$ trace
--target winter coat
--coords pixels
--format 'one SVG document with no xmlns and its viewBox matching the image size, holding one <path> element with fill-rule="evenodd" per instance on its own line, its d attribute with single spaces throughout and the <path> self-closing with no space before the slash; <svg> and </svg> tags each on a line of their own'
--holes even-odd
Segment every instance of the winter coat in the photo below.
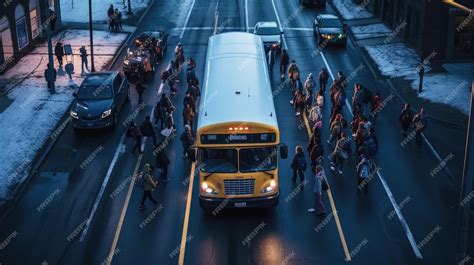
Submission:
<svg viewBox="0 0 474 265">
<path fill-rule="evenodd" d="M 183 132 L 180 137 L 181 143 L 182 141 L 183 148 L 185 149 L 193 145 L 194 144 L 194 140 L 191 132 L 189 131 L 185 132 Z"/>
<path fill-rule="evenodd" d="M 55 55 L 59 57 L 63 57 L 64 55 L 64 49 L 62 45 L 56 45 L 55 48 Z"/>
<path fill-rule="evenodd" d="M 157 184 L 156 182 L 151 174 L 151 168 L 149 164 L 145 164 L 143 171 L 144 185 L 143 189 L 145 190 L 143 191 L 150 191 L 156 188 Z"/>
<path fill-rule="evenodd" d="M 109 7 L 108 11 L 107 12 L 108 17 L 110 18 L 114 15 L 114 11 L 113 7 Z"/>
<path fill-rule="evenodd" d="M 327 82 L 328 78 L 329 80 L 329 76 L 327 72 L 328 71 L 323 70 L 321 70 L 318 75 L 318 80 L 323 82 Z"/>
<path fill-rule="evenodd" d="M 141 133 L 145 136 L 150 137 L 155 135 L 155 132 L 152 125 L 150 121 L 146 120 L 141 124 L 140 129 Z"/>
<path fill-rule="evenodd" d="M 306 159 L 305 158 L 305 157 L 304 153 L 297 153 L 293 158 L 292 162 L 291 163 L 291 168 L 294 169 L 299 169 L 298 166 L 298 162 L 300 158 Z"/>
<path fill-rule="evenodd" d="M 414 129 L 418 129 L 419 131 L 423 131 L 426 127 L 427 123 L 427 119 L 425 115 L 420 113 L 418 113 L 414 116 L 413 121 L 413 127 Z"/>
<path fill-rule="evenodd" d="M 331 125 L 330 130 L 331 134 L 339 135 L 340 133 L 340 131 L 341 133 L 343 129 L 342 122 L 340 121 L 334 121 Z"/>
<path fill-rule="evenodd" d="M 87 59 L 87 52 L 85 48 L 80 48 L 80 56 L 83 61 L 86 61 Z"/>
<path fill-rule="evenodd" d="M 174 117 L 171 115 L 169 115 L 165 117 L 165 127 L 168 128 L 173 128 L 174 126 Z"/>
<path fill-rule="evenodd" d="M 183 105 L 184 107 L 189 104 L 191 106 L 195 105 L 194 100 L 192 96 L 185 96 L 183 100 Z"/>
<path fill-rule="evenodd" d="M 310 90 L 312 91 L 315 86 L 315 82 L 314 82 L 313 78 L 307 78 L 305 82 L 304 86 L 306 90 Z"/>
<path fill-rule="evenodd" d="M 316 193 L 322 193 L 322 183 L 325 178 L 325 175 L 323 171 L 322 171 L 318 174 L 317 172 L 315 175 L 315 180 L 313 188 L 313 192 Z"/>
<path fill-rule="evenodd" d="M 139 130 L 137 126 L 131 125 L 130 126 L 128 129 L 128 133 L 132 139 L 137 140 L 141 138 L 141 135 Z"/>
<path fill-rule="evenodd" d="M 324 155 L 324 145 L 321 143 L 317 144 L 315 144 L 312 148 L 311 152 L 310 153 L 310 160 L 314 162 L 315 161 L 320 157 Z"/>
<path fill-rule="evenodd" d="M 156 162 L 159 168 L 163 168 L 167 166 L 170 162 L 168 157 L 164 148 L 163 148 L 159 150 L 156 155 Z"/>
<path fill-rule="evenodd" d="M 370 167 L 368 161 L 364 160 L 362 160 L 357 166 L 356 170 L 357 170 L 358 177 L 365 179 L 370 175 Z"/>
<path fill-rule="evenodd" d="M 413 119 L 413 116 L 410 109 L 403 109 L 399 117 L 399 119 L 401 122 L 403 127 L 408 128 L 411 123 Z"/>
<path fill-rule="evenodd" d="M 322 108 L 324 105 L 324 96 L 320 95 L 317 95 L 316 100 L 316 105 Z"/>
<path fill-rule="evenodd" d="M 195 114 L 194 113 L 192 109 L 193 108 L 184 108 L 183 111 L 183 118 L 187 121 L 192 121 L 193 118 Z"/>
</svg>

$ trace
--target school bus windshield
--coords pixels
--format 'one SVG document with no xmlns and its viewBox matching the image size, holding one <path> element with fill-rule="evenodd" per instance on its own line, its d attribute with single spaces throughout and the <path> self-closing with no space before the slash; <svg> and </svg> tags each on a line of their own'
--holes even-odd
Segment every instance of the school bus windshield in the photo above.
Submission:
<svg viewBox="0 0 474 265">
<path fill-rule="evenodd" d="M 276 147 L 263 147 L 259 148 L 248 148 L 240 149 L 239 154 L 239 164 L 241 172 L 249 172 L 266 171 L 275 169 L 277 165 L 276 152 Z"/>
<path fill-rule="evenodd" d="M 213 149 L 207 148 L 205 149 L 201 149 L 200 153 L 201 165 L 201 171 L 208 173 L 232 173 L 237 172 L 237 149 Z"/>
</svg>

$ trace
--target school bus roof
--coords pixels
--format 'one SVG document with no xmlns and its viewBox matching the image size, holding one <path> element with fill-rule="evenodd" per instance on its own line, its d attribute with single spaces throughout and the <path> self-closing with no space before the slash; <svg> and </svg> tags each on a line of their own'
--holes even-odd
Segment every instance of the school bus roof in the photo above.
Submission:
<svg viewBox="0 0 474 265">
<path fill-rule="evenodd" d="M 274 106 L 271 85 L 267 69 L 265 54 L 262 42 L 259 36 L 250 33 L 238 32 L 229 32 L 216 35 L 209 38 L 204 79 L 200 104 L 198 122 L 198 130 L 206 126 L 228 122 L 253 122 L 271 126 L 277 129 L 278 125 Z"/>
</svg>

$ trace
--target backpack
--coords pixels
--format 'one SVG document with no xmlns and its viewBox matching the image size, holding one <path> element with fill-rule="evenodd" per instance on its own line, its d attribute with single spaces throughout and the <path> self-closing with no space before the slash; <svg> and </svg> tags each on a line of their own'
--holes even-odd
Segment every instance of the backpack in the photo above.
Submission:
<svg viewBox="0 0 474 265">
<path fill-rule="evenodd" d="M 299 156 L 297 163 L 298 169 L 304 171 L 302 172 L 306 171 L 307 167 L 307 163 L 305 158 L 306 157 L 302 156 L 300 158 Z"/>
<path fill-rule="evenodd" d="M 371 136 L 367 141 L 367 143 L 366 143 L 368 151 L 370 156 L 372 156 L 376 155 L 378 149 L 377 144 L 376 144 L 374 139 Z"/>
<path fill-rule="evenodd" d="M 372 92 L 370 90 L 366 90 L 363 95 L 362 100 L 363 103 L 366 104 L 372 101 L 373 97 Z"/>
<path fill-rule="evenodd" d="M 362 168 L 361 169 L 360 177 L 365 178 L 367 178 L 368 177 L 370 173 L 369 172 L 369 167 L 367 163 L 363 163 L 365 164 L 361 165 Z"/>
</svg>

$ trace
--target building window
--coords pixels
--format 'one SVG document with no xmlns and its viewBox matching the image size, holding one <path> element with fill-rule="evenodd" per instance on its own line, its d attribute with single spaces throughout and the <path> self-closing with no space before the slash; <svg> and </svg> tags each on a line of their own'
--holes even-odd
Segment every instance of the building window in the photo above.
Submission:
<svg viewBox="0 0 474 265">
<path fill-rule="evenodd" d="M 13 56 L 13 47 L 11 34 L 9 21 L 8 20 L 6 16 L 4 16 L 4 17 L 0 19 L 0 37 L 2 48 L 3 53 L 3 57 L 5 61 L 9 58 Z"/>
<path fill-rule="evenodd" d="M 15 19 L 16 27 L 18 42 L 18 46 L 20 50 L 27 46 L 28 44 L 28 40 L 27 27 L 24 9 L 22 5 L 18 4 L 15 10 Z"/>
<path fill-rule="evenodd" d="M 38 35 L 38 25 L 40 21 L 39 18 L 40 17 L 38 13 L 39 12 L 38 7 L 38 0 L 30 0 L 29 8 L 30 12 L 30 16 L 31 34 L 33 39 L 37 37 Z"/>
</svg>

